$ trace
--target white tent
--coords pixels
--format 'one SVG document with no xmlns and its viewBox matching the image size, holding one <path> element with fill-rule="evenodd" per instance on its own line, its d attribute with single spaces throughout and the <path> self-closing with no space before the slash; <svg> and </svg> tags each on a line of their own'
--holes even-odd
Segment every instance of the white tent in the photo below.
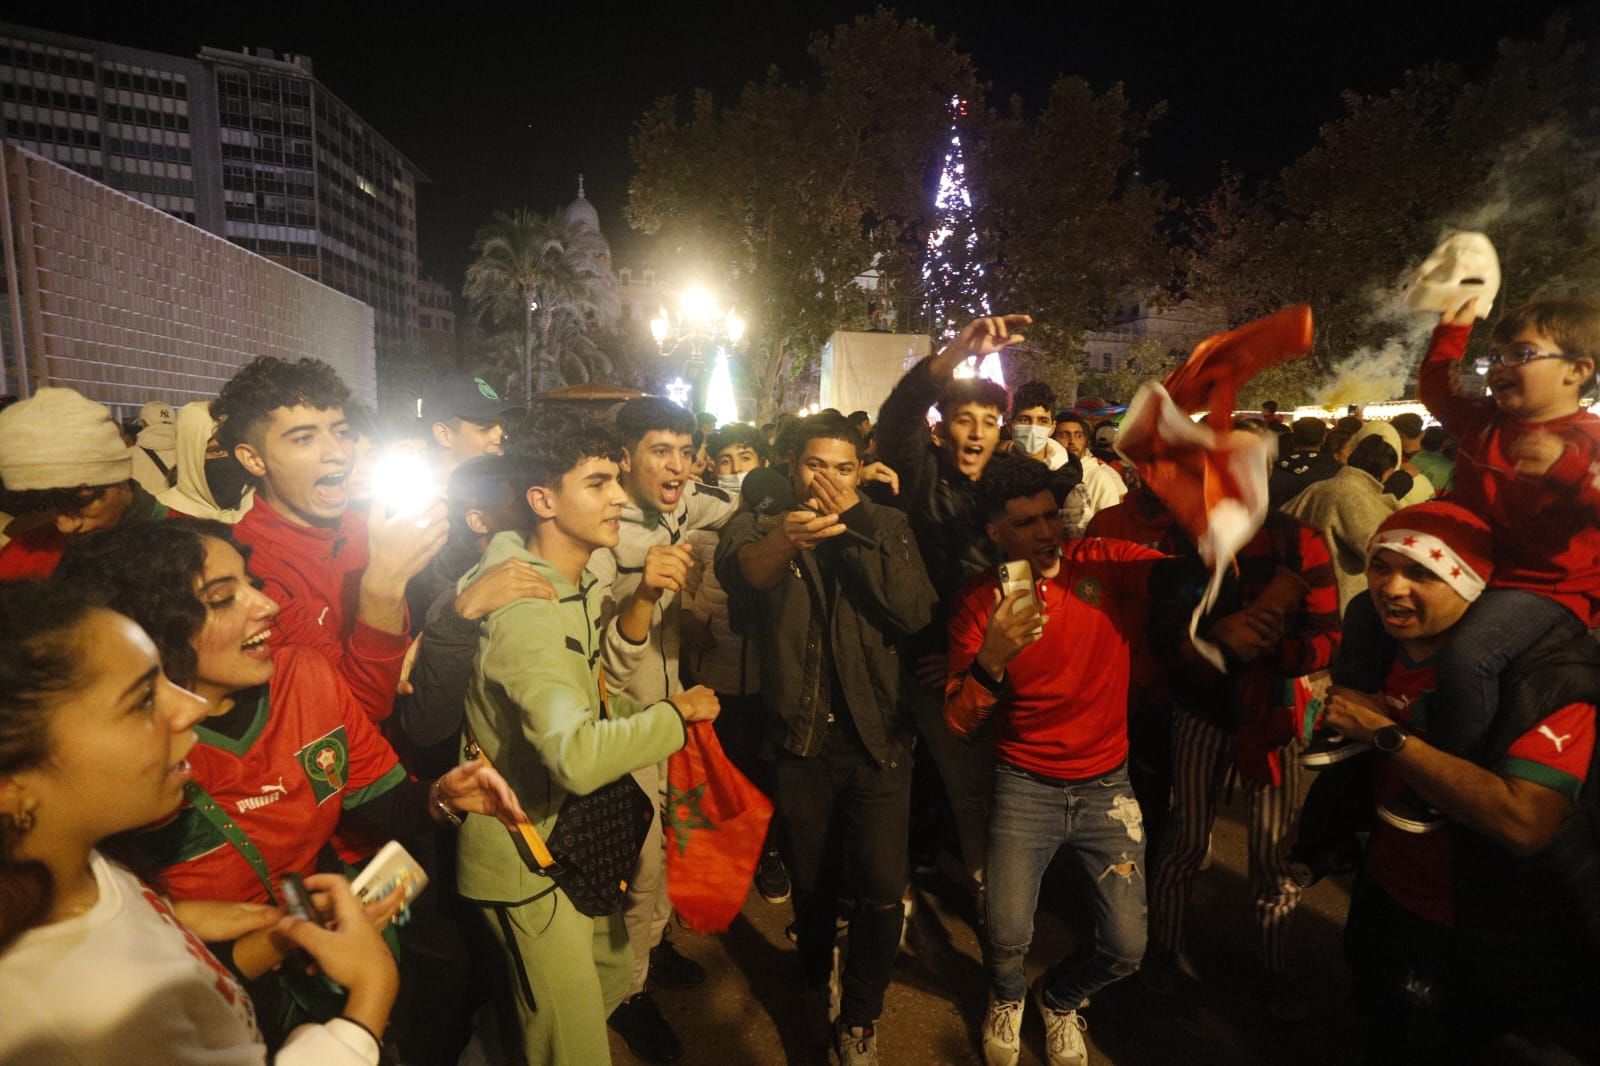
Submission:
<svg viewBox="0 0 1600 1066">
<path fill-rule="evenodd" d="M 858 410 L 866 410 L 876 421 L 878 408 L 904 372 L 931 352 L 930 338 L 924 334 L 837 331 L 829 339 L 822 348 L 819 398 L 820 408 L 832 407 L 845 414 Z"/>
</svg>

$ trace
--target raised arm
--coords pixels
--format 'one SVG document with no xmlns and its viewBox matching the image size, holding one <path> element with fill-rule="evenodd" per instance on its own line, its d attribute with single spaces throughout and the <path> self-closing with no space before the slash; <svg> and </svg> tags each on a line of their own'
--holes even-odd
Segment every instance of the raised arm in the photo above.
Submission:
<svg viewBox="0 0 1600 1066">
<path fill-rule="evenodd" d="M 1474 320 L 1476 303 L 1475 298 L 1456 312 L 1443 315 L 1431 338 L 1427 354 L 1419 372 L 1418 396 L 1444 428 L 1459 440 L 1482 426 L 1493 412 L 1493 402 L 1485 397 L 1471 398 L 1457 395 L 1453 380 L 1455 371 L 1465 352 Z"/>
</svg>

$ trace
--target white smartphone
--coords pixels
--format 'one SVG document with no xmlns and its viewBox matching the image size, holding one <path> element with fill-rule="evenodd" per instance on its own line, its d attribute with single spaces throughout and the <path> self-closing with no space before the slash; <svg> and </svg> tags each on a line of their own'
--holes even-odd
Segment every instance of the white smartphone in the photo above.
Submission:
<svg viewBox="0 0 1600 1066">
<path fill-rule="evenodd" d="M 404 892 L 404 905 L 408 906 L 421 893 L 428 883 L 428 876 L 420 865 L 398 841 L 390 841 L 374 857 L 352 883 L 352 891 L 365 905 L 384 899 L 397 890 Z"/>
<path fill-rule="evenodd" d="M 1003 598 L 1019 591 L 1026 591 L 1037 610 L 1037 592 L 1034 588 L 1030 564 L 1024 560 L 1014 560 L 1002 563 L 999 567 L 1000 590 Z M 1025 601 L 1019 601 L 1013 606 L 1014 613 L 1023 610 Z"/>
</svg>

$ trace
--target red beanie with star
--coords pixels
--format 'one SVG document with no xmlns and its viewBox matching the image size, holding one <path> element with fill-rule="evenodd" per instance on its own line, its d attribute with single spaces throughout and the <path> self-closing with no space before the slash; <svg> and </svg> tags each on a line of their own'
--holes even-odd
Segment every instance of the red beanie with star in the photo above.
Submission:
<svg viewBox="0 0 1600 1066">
<path fill-rule="evenodd" d="M 1368 562 L 1380 550 L 1392 550 L 1419 563 L 1442 579 L 1467 601 L 1472 602 L 1484 591 L 1493 571 L 1491 530 L 1481 518 L 1460 506 L 1441 501 L 1429 501 L 1399 510 L 1384 521 L 1369 543 L 1367 554 Z"/>
</svg>

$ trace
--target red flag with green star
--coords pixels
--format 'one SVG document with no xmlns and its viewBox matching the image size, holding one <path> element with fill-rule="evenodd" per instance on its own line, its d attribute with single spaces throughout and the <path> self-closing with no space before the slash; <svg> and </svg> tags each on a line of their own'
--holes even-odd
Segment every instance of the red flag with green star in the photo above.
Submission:
<svg viewBox="0 0 1600 1066">
<path fill-rule="evenodd" d="M 771 802 L 735 768 L 723 750 L 709 721 L 688 724 L 686 745 L 669 758 L 667 794 L 663 822 L 667 860 L 667 885 L 673 906 L 687 927 L 702 933 L 726 931 L 741 908 L 751 884 L 773 810 Z"/>
</svg>

